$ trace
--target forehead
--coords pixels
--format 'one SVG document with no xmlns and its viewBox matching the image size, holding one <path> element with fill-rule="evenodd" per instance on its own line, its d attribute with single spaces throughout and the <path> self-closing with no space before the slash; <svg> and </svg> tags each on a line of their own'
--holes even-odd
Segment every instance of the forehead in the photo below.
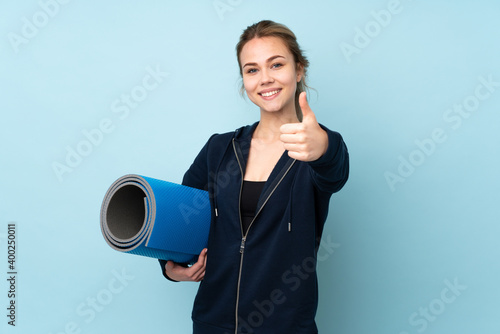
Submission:
<svg viewBox="0 0 500 334">
<path fill-rule="evenodd" d="M 258 62 L 256 63 L 265 62 L 269 58 L 273 56 L 278 55 L 282 56 L 286 58 L 292 58 L 292 55 L 285 44 L 280 38 L 276 37 L 263 37 L 261 38 L 255 38 L 246 43 L 243 48 L 240 55 L 241 62 L 242 66 L 248 62 Z"/>
</svg>

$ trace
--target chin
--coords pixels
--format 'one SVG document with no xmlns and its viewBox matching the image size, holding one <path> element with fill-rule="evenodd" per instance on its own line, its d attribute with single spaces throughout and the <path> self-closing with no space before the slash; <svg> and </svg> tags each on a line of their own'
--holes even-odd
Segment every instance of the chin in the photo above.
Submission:
<svg viewBox="0 0 500 334">
<path fill-rule="evenodd" d="M 283 106 L 261 106 L 263 105 L 259 106 L 261 110 L 270 113 L 274 113 L 279 112 L 283 110 Z"/>
<path fill-rule="evenodd" d="M 260 109 L 267 112 L 272 113 L 280 112 L 286 109 L 293 107 L 293 105 L 294 101 L 288 104 L 280 103 L 277 101 L 275 101 L 279 103 L 265 104 L 261 104 L 259 105 Z"/>
</svg>

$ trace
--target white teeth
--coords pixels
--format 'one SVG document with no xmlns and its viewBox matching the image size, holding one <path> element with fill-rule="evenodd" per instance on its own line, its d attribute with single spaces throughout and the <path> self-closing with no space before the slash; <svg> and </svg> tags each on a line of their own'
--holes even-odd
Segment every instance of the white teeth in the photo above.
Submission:
<svg viewBox="0 0 500 334">
<path fill-rule="evenodd" d="M 279 91 L 280 90 L 276 90 L 271 92 L 266 93 L 262 93 L 262 96 L 267 97 L 269 97 L 278 93 Z"/>
</svg>

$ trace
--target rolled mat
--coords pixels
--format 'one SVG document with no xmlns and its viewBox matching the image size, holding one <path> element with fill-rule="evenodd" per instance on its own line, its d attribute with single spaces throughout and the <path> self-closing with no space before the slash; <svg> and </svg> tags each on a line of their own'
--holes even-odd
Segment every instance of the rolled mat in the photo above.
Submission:
<svg viewBox="0 0 500 334">
<path fill-rule="evenodd" d="M 134 174 L 129 174 L 118 179 L 112 184 L 105 195 L 101 208 L 100 217 L 101 231 L 106 241 L 113 249 L 123 252 L 182 263 L 192 263 L 207 245 L 211 214 L 209 196 L 206 191 Z"/>
</svg>

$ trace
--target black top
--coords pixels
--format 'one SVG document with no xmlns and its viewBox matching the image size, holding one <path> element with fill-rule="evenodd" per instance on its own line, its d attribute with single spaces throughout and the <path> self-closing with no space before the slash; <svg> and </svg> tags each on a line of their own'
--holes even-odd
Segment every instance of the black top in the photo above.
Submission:
<svg viewBox="0 0 500 334">
<path fill-rule="evenodd" d="M 251 222 L 255 216 L 258 202 L 259 198 L 264 186 L 265 181 L 249 181 L 243 180 L 243 186 L 241 196 L 241 204 L 240 202 L 242 225 L 243 229 L 243 233 L 246 234 Z"/>
</svg>

